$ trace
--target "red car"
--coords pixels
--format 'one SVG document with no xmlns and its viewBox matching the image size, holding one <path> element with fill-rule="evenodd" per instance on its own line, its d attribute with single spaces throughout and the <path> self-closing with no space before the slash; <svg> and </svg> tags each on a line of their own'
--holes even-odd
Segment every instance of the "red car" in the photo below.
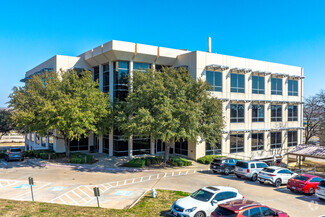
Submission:
<svg viewBox="0 0 325 217">
<path fill-rule="evenodd" d="M 235 200 L 230 202 L 222 204 L 219 204 L 217 209 L 213 212 L 211 213 L 211 217 L 248 217 L 252 216 L 267 217 L 275 217 L 273 216 L 282 217 L 289 217 L 289 215 L 284 212 L 274 209 L 268 207 L 257 202 L 252 201 L 248 200 Z"/>
<path fill-rule="evenodd" d="M 311 195 L 314 194 L 316 189 L 318 185 L 323 179 L 317 176 L 306 174 L 302 174 L 298 175 L 289 179 L 286 187 L 292 191 L 297 191 L 307 193 Z"/>
</svg>

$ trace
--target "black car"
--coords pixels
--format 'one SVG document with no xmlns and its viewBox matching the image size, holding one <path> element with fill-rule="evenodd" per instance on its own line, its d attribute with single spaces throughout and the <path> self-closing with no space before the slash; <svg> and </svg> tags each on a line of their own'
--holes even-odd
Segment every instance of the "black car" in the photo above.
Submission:
<svg viewBox="0 0 325 217">
<path fill-rule="evenodd" d="M 237 160 L 232 158 L 216 158 L 211 162 L 210 167 L 211 171 L 214 173 L 223 173 L 226 175 L 227 175 L 234 172 L 234 170 Z"/>
</svg>

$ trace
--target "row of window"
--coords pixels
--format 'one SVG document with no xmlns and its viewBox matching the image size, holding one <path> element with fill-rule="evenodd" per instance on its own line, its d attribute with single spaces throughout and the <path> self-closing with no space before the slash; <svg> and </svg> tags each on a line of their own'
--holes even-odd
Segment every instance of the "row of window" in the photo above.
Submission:
<svg viewBox="0 0 325 217">
<path fill-rule="evenodd" d="M 233 123 L 244 123 L 245 121 L 245 105 L 243 104 L 230 104 L 230 122 Z M 257 104 L 253 104 L 252 107 L 252 122 L 264 122 L 265 120 L 265 106 L 263 105 Z M 282 105 L 271 105 L 271 121 L 274 122 L 282 122 Z M 298 106 L 294 105 L 288 105 L 288 121 L 298 121 Z"/>
<path fill-rule="evenodd" d="M 244 143 L 245 145 L 244 138 L 244 134 L 232 134 L 234 135 L 230 135 L 230 153 L 233 153 L 244 152 Z M 251 136 L 251 151 L 260 151 L 265 149 L 265 144 L 264 133 L 252 133 Z M 282 148 L 282 132 L 271 132 L 271 143 L 270 148 L 273 149 L 277 149 Z M 209 155 L 223 154 L 222 151 L 222 146 L 221 142 L 213 146 L 208 143 L 206 143 L 206 154 Z M 288 131 L 288 147 L 297 146 L 298 142 L 297 143 L 298 136 L 297 131 Z"/>
<path fill-rule="evenodd" d="M 215 91 L 222 92 L 222 72 L 210 71 L 206 71 L 206 80 L 211 86 L 211 91 Z M 245 75 L 241 74 L 231 73 L 230 76 L 231 82 L 230 91 L 236 93 L 245 93 Z M 265 94 L 265 76 L 252 76 L 252 94 Z M 282 95 L 282 91 L 283 87 L 282 88 L 283 81 L 282 83 L 282 78 L 271 78 L 271 95 Z M 288 79 L 288 96 L 298 96 L 298 81 Z"/>
</svg>

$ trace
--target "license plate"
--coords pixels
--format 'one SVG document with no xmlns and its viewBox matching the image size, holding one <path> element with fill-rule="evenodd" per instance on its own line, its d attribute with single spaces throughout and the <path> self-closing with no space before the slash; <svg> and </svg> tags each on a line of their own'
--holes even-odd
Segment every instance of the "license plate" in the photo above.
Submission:
<svg viewBox="0 0 325 217">
<path fill-rule="evenodd" d="M 19 157 L 19 155 L 15 155 L 12 157 Z"/>
<path fill-rule="evenodd" d="M 173 210 L 173 215 L 176 216 L 178 215 L 178 213 L 174 211 Z"/>
</svg>

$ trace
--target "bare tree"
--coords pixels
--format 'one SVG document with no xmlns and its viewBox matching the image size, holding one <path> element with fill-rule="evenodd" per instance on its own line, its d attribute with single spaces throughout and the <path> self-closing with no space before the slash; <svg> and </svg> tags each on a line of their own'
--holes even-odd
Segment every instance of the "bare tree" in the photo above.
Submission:
<svg viewBox="0 0 325 217">
<path fill-rule="evenodd" d="M 304 110 L 305 132 L 305 142 L 307 145 L 311 138 L 315 136 L 319 136 L 319 130 L 321 119 L 321 115 L 319 103 L 319 97 L 317 94 L 316 96 L 312 96 L 306 99 L 305 101 Z"/>
</svg>

